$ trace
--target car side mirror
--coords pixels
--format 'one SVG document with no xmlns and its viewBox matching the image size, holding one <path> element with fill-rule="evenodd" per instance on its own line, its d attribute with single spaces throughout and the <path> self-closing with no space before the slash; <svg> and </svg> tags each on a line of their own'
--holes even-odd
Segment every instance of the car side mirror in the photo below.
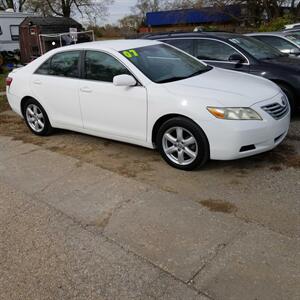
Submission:
<svg viewBox="0 0 300 300">
<path fill-rule="evenodd" d="M 300 55 L 300 50 L 296 49 L 291 49 L 289 52 L 289 54 L 297 56 Z"/>
<path fill-rule="evenodd" d="M 231 62 L 239 63 L 243 63 L 246 62 L 245 58 L 241 55 L 237 53 L 235 53 L 231 55 L 230 56 L 228 60 Z"/>
<path fill-rule="evenodd" d="M 116 86 L 123 86 L 128 87 L 135 86 L 137 83 L 136 79 L 133 76 L 125 74 L 121 74 L 123 75 L 118 75 L 113 78 L 113 84 Z"/>
</svg>

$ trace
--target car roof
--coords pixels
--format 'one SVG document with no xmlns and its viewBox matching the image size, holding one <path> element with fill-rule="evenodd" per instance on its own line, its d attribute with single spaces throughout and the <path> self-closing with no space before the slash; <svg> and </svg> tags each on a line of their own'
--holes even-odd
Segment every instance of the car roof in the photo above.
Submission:
<svg viewBox="0 0 300 300">
<path fill-rule="evenodd" d="M 292 29 L 285 29 L 281 31 L 284 33 L 289 33 L 300 32 L 300 28 L 294 28 Z"/>
<path fill-rule="evenodd" d="M 260 36 L 264 35 L 275 36 L 283 36 L 283 38 L 286 34 L 286 32 L 257 32 L 255 33 L 250 33 L 245 35 L 250 36 Z"/>
<path fill-rule="evenodd" d="M 54 49 L 59 51 L 60 50 L 85 49 L 106 50 L 112 50 L 120 51 L 133 48 L 137 48 L 146 46 L 150 46 L 155 45 L 161 43 L 159 41 L 147 40 L 140 39 L 140 40 L 135 39 L 129 40 L 123 40 L 119 39 L 121 40 L 110 40 L 82 43 L 74 45 L 65 46 L 60 48 Z"/>
<path fill-rule="evenodd" d="M 300 26 L 300 23 L 294 23 L 292 24 L 288 24 L 284 26 L 286 30 L 287 29 L 292 29 L 296 26 Z"/>
<path fill-rule="evenodd" d="M 141 38 L 154 39 L 176 38 L 180 38 L 178 37 L 184 38 L 188 37 L 193 38 L 199 37 L 216 38 L 226 40 L 233 38 L 242 36 L 243 35 L 234 33 L 226 32 L 163 32 L 161 33 L 151 33 L 143 35 Z"/>
</svg>

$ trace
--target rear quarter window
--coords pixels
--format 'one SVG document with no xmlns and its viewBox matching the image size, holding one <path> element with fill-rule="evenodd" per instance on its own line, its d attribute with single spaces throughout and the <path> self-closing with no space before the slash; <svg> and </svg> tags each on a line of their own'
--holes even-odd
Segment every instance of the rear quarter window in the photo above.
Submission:
<svg viewBox="0 0 300 300">
<path fill-rule="evenodd" d="M 67 52 L 57 53 L 52 57 L 45 62 L 36 70 L 35 74 L 56 76 L 71 78 L 78 78 L 79 76 L 79 70 L 80 52 L 78 51 L 69 51 Z"/>
</svg>

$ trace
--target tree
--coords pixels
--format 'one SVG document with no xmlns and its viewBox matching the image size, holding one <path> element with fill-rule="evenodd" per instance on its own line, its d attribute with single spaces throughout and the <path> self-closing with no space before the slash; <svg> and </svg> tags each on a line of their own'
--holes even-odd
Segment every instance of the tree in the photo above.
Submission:
<svg viewBox="0 0 300 300">
<path fill-rule="evenodd" d="M 119 20 L 119 27 L 126 30 L 137 30 L 139 26 L 140 19 L 139 16 L 135 15 L 131 14 L 133 15 L 130 15 L 126 16 Z"/>
<path fill-rule="evenodd" d="M 204 6 L 205 6 L 205 2 L 202 0 L 167 0 L 164 5 L 164 9 L 181 9 L 200 8 Z"/>
<path fill-rule="evenodd" d="M 139 24 L 141 25 L 142 24 L 145 22 L 146 14 L 149 12 L 153 12 L 161 10 L 162 6 L 162 1 L 164 0 L 138 0 L 136 5 L 131 8 L 132 14 L 136 16 Z"/>
<path fill-rule="evenodd" d="M 23 10 L 23 7 L 26 0 L 0 0 L 0 10 L 2 9 L 4 10 L 9 9 L 13 9 L 15 11 L 19 11 L 19 12 Z"/>
<path fill-rule="evenodd" d="M 241 14 L 241 16 L 231 15 L 234 19 L 244 22 L 247 25 L 256 26 L 260 26 L 264 22 L 268 22 L 279 17 L 283 17 L 284 13 L 283 7 L 288 7 L 295 20 L 300 13 L 300 1 L 298 0 L 241 0 L 212 0 L 208 3 L 213 6 L 218 10 L 223 12 L 229 14 L 228 9 L 226 12 L 226 6 L 231 5 L 239 5 L 244 13 Z"/>
<path fill-rule="evenodd" d="M 0 0 L 0 8 L 4 10 L 9 9 L 14 9 L 15 11 L 15 5 L 14 1 L 10 0 Z"/>
<path fill-rule="evenodd" d="M 160 10 L 185 9 L 192 8 L 213 7 L 215 12 L 221 12 L 230 16 L 234 20 L 243 23 L 248 26 L 252 26 L 256 27 L 266 22 L 269 22 L 284 15 L 284 11 L 283 7 L 287 7 L 290 8 L 291 14 L 294 20 L 300 17 L 300 0 L 138 0 L 137 4 L 132 9 L 133 15 L 138 16 L 138 22 L 141 26 L 145 20 L 147 12 L 152 12 Z M 236 5 L 240 7 L 242 12 L 239 16 L 227 8 L 232 5 Z"/>
<path fill-rule="evenodd" d="M 26 0 L 26 8 L 31 11 L 38 12 L 44 15 L 52 15 L 64 17 L 70 17 L 75 14 L 79 12 L 81 15 L 86 17 L 92 20 L 98 17 L 106 14 L 108 6 L 114 2 L 114 0 L 96 0 L 98 1 L 90 0 Z"/>
</svg>

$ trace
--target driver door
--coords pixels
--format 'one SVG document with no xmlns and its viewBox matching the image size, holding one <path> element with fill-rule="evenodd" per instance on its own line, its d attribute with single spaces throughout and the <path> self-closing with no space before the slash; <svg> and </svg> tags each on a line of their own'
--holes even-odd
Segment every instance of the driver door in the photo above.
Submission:
<svg viewBox="0 0 300 300">
<path fill-rule="evenodd" d="M 228 59 L 233 55 L 239 55 L 244 56 L 231 46 L 226 43 L 225 42 L 213 39 L 207 39 L 203 38 L 195 40 L 195 56 L 210 65 L 218 67 L 237 71 L 248 72 L 250 71 L 250 67 L 248 63 L 246 57 L 244 63 L 235 62 Z"/>
<path fill-rule="evenodd" d="M 110 54 L 98 51 L 85 51 L 83 78 L 80 82 L 79 91 L 81 108 L 84 128 L 108 135 L 118 137 L 133 139 L 146 142 L 147 110 L 147 93 L 145 87 L 138 84 L 132 87 L 116 86 L 113 83 L 114 76 L 124 74 L 131 74 L 124 65 Z"/>
</svg>

